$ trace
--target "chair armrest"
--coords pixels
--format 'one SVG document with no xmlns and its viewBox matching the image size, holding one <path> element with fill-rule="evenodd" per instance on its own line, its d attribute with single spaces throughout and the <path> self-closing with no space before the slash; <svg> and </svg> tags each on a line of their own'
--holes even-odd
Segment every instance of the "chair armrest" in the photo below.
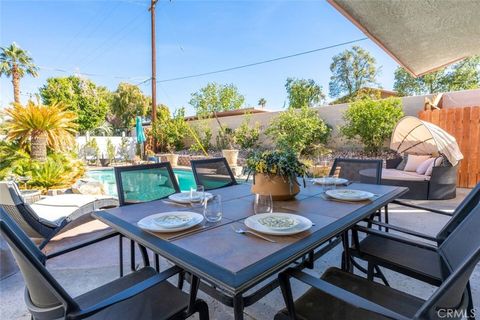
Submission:
<svg viewBox="0 0 480 320">
<path fill-rule="evenodd" d="M 415 231 L 389 224 L 373 220 L 374 219 L 369 219 L 368 222 L 372 224 L 384 227 L 393 230 L 410 235 L 427 240 L 435 242 L 437 242 L 437 240 L 435 237 Z"/>
<path fill-rule="evenodd" d="M 403 201 L 397 200 L 393 200 L 391 203 L 404 206 L 427 211 L 443 215 L 452 216 L 453 214 L 448 212 L 431 208 L 421 206 L 408 203 Z"/>
<path fill-rule="evenodd" d="M 371 312 L 385 317 L 391 319 L 405 320 L 410 319 L 404 316 L 371 301 L 346 290 L 336 286 L 326 281 L 314 277 L 297 269 L 290 268 L 283 272 L 283 276 L 292 277 L 317 289 L 333 297 L 357 308 Z"/>
<path fill-rule="evenodd" d="M 72 320 L 83 319 L 91 316 L 111 306 L 134 297 L 135 296 L 142 293 L 152 287 L 161 283 L 174 275 L 178 274 L 182 269 L 176 266 L 175 266 L 159 274 L 151 277 L 138 283 L 99 302 L 82 310 L 75 311 L 67 315 L 66 319 Z"/>
<path fill-rule="evenodd" d="M 117 232 L 112 230 L 112 231 L 94 239 L 89 240 L 76 244 L 73 245 L 58 251 L 46 255 L 46 260 L 51 259 L 59 256 L 79 249 L 96 243 L 102 241 L 109 239 L 116 236 L 121 235 Z"/>
<path fill-rule="evenodd" d="M 433 251 L 437 251 L 438 249 L 436 246 L 425 243 L 424 242 L 416 241 L 412 239 L 406 238 L 390 233 L 388 233 L 356 225 L 351 229 L 355 231 L 360 231 L 365 233 L 374 235 L 386 238 L 391 240 L 425 249 Z"/>
</svg>

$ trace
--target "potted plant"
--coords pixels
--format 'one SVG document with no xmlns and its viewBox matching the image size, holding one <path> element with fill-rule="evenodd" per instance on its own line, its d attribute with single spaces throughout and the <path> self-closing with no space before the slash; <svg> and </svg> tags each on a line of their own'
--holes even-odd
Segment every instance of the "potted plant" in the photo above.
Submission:
<svg viewBox="0 0 480 320">
<path fill-rule="evenodd" d="M 293 199 L 300 191 L 297 177 L 302 177 L 304 186 L 305 186 L 305 180 L 304 178 L 307 173 L 308 168 L 304 163 L 300 162 L 297 155 L 292 150 L 282 151 L 278 150 L 276 151 L 257 152 L 249 155 L 246 162 L 246 170 L 248 174 L 247 180 L 252 173 L 253 177 L 252 192 L 258 194 L 271 194 L 273 200 L 286 200 Z"/>
<path fill-rule="evenodd" d="M 109 161 L 109 164 L 112 164 L 115 160 L 116 152 L 116 148 L 112 142 L 112 140 L 111 139 L 107 139 L 106 149 L 107 153 L 107 157 Z"/>
<path fill-rule="evenodd" d="M 219 134 L 217 137 L 217 144 L 222 150 L 222 155 L 227 161 L 230 166 L 237 166 L 237 162 L 239 151 L 235 146 L 236 144 L 236 140 L 234 132 L 231 128 L 220 126 L 219 129 Z"/>
<path fill-rule="evenodd" d="M 104 155 L 102 152 L 102 157 L 99 159 L 100 161 L 101 166 L 104 167 L 108 167 L 110 163 L 110 159 L 104 157 Z"/>
</svg>

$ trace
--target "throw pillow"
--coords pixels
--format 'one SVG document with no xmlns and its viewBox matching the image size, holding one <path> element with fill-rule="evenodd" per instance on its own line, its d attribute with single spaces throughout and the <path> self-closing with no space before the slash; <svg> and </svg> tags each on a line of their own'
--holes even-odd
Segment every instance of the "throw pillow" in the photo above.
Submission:
<svg viewBox="0 0 480 320">
<path fill-rule="evenodd" d="M 427 170 L 426 169 L 425 175 L 431 176 L 434 167 L 441 165 L 443 159 L 441 156 L 436 158 L 435 159 L 430 165 Z"/>
<path fill-rule="evenodd" d="M 435 158 L 429 158 L 423 162 L 417 167 L 416 172 L 418 174 L 423 175 L 425 174 L 427 170 L 430 166 L 435 160 Z"/>
<path fill-rule="evenodd" d="M 409 154 L 407 160 L 406 167 L 405 165 L 404 171 L 406 171 L 415 172 L 419 165 L 423 162 L 431 157 L 430 155 L 413 155 Z"/>
</svg>

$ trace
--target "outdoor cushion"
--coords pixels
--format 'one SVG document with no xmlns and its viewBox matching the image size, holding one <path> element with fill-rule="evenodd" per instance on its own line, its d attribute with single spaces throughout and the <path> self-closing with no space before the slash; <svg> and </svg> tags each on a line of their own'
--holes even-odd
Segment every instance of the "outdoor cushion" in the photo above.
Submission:
<svg viewBox="0 0 480 320">
<path fill-rule="evenodd" d="M 30 205 L 34 212 L 42 219 L 58 225 L 64 218 L 72 215 L 73 214 L 81 214 L 88 213 L 100 208 L 118 205 L 118 200 L 110 196 L 100 196 L 72 194 L 66 194 L 54 196 L 46 197 Z"/>
<path fill-rule="evenodd" d="M 438 166 L 442 163 L 443 159 L 443 157 L 437 157 L 430 165 L 427 169 L 424 175 L 431 176 L 432 172 L 433 172 L 433 168 Z"/>
<path fill-rule="evenodd" d="M 424 161 L 417 167 L 416 172 L 417 173 L 423 175 L 424 175 L 427 170 L 430 166 L 435 160 L 435 158 L 430 158 Z"/>
<path fill-rule="evenodd" d="M 409 154 L 407 160 L 406 167 L 405 165 L 404 171 L 406 171 L 415 172 L 419 165 L 423 162 L 431 157 L 430 155 L 413 155 Z"/>
<path fill-rule="evenodd" d="M 382 180 L 390 180 L 413 181 L 426 181 L 430 180 L 430 176 L 417 174 L 416 172 L 408 172 L 395 169 L 382 169 Z M 365 169 L 358 172 L 363 176 L 367 177 L 371 177 L 375 175 L 375 170 L 371 169 Z"/>
</svg>

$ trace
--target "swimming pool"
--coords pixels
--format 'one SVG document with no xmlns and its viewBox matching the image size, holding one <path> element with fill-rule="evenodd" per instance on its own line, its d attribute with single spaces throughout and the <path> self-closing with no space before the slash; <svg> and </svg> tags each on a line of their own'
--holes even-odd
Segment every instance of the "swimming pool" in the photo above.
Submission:
<svg viewBox="0 0 480 320">
<path fill-rule="evenodd" d="M 108 194 L 113 196 L 117 196 L 117 190 L 114 172 L 112 167 L 112 169 L 92 170 L 86 172 L 86 176 L 91 179 L 94 179 L 103 183 L 105 187 Z M 189 191 L 191 187 L 196 186 L 192 171 L 187 169 L 173 169 L 179 185 L 181 191 Z"/>
</svg>

